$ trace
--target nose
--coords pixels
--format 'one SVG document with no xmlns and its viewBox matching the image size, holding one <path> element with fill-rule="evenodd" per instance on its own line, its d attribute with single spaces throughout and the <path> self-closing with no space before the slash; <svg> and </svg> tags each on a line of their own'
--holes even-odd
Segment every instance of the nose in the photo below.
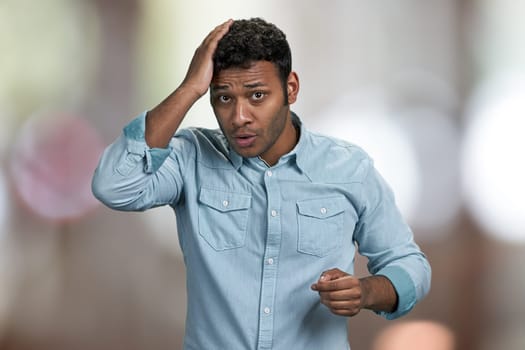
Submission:
<svg viewBox="0 0 525 350">
<path fill-rule="evenodd" d="M 241 101 L 237 101 L 237 102 L 234 109 L 232 119 L 232 125 L 235 127 L 240 127 L 245 125 L 249 123 L 250 121 L 249 115 L 249 111 L 246 105 Z"/>
</svg>

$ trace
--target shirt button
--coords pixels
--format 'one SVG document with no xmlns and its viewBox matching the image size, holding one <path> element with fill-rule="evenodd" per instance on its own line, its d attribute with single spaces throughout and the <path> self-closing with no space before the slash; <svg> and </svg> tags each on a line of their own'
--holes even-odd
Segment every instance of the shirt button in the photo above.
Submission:
<svg viewBox="0 0 525 350">
<path fill-rule="evenodd" d="M 271 212 L 271 216 L 274 217 L 278 216 L 277 215 L 277 211 L 276 210 L 272 210 Z"/>
<path fill-rule="evenodd" d="M 227 207 L 229 204 L 230 203 L 226 200 L 225 199 L 222 203 L 224 207 Z"/>
<path fill-rule="evenodd" d="M 271 177 L 273 174 L 274 173 L 270 170 L 267 171 L 267 176 Z"/>
<path fill-rule="evenodd" d="M 271 311 L 269 307 L 265 307 L 263 311 L 264 311 L 265 314 L 270 314 Z"/>
<path fill-rule="evenodd" d="M 320 209 L 321 214 L 326 214 L 327 210 L 327 209 L 323 207 L 323 208 Z"/>
<path fill-rule="evenodd" d="M 274 259 L 273 258 L 269 258 L 267 261 L 269 265 L 273 265 L 274 261 Z"/>
</svg>

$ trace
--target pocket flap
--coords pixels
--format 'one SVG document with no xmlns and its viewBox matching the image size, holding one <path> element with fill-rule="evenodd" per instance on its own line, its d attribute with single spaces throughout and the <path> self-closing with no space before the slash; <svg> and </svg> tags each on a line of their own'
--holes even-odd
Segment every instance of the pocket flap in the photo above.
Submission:
<svg viewBox="0 0 525 350">
<path fill-rule="evenodd" d="M 251 206 L 251 194 L 234 193 L 226 191 L 212 189 L 206 188 L 202 188 L 199 197 L 199 201 L 203 204 L 222 212 L 226 212 L 230 211 L 246 209 Z"/>
<path fill-rule="evenodd" d="M 299 213 L 303 215 L 321 219 L 331 217 L 345 211 L 343 210 L 347 204 L 347 200 L 341 196 L 339 197 L 334 197 L 313 199 L 303 200 L 297 202 L 297 206 Z"/>
</svg>

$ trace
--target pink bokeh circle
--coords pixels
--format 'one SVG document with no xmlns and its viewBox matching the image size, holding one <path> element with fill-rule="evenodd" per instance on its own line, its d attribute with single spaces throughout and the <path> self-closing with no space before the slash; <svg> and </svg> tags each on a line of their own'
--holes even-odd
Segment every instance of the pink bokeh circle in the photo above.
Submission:
<svg viewBox="0 0 525 350">
<path fill-rule="evenodd" d="M 30 118 L 23 126 L 16 139 L 11 159 L 11 173 L 15 190 L 24 204 L 33 212 L 43 218 L 54 221 L 65 221 L 80 217 L 96 206 L 98 201 L 93 197 L 91 190 L 91 179 L 100 155 L 103 150 L 103 143 L 98 133 L 85 118 L 66 113 L 54 113 Z"/>
</svg>

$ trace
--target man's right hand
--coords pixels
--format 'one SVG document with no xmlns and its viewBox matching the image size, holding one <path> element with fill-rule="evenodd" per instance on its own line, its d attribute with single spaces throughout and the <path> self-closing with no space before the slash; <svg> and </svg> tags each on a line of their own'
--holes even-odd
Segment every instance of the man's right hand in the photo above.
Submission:
<svg viewBox="0 0 525 350">
<path fill-rule="evenodd" d="M 213 77 L 213 56 L 218 44 L 221 39 L 228 31 L 233 21 L 231 19 L 218 26 L 212 31 L 208 35 L 196 50 L 189 67 L 186 76 L 180 86 L 164 100 L 158 105 L 147 113 L 146 122 L 145 138 L 149 147 L 154 148 L 154 147 L 163 148 L 167 146 L 180 125 L 185 116 L 193 104 L 207 92 Z"/>
<path fill-rule="evenodd" d="M 216 27 L 213 31 L 212 30 L 196 50 L 189 67 L 185 78 L 180 86 L 186 89 L 191 89 L 201 96 L 206 93 L 213 77 L 213 55 L 221 38 L 227 33 L 233 21 L 231 19 Z"/>
</svg>

